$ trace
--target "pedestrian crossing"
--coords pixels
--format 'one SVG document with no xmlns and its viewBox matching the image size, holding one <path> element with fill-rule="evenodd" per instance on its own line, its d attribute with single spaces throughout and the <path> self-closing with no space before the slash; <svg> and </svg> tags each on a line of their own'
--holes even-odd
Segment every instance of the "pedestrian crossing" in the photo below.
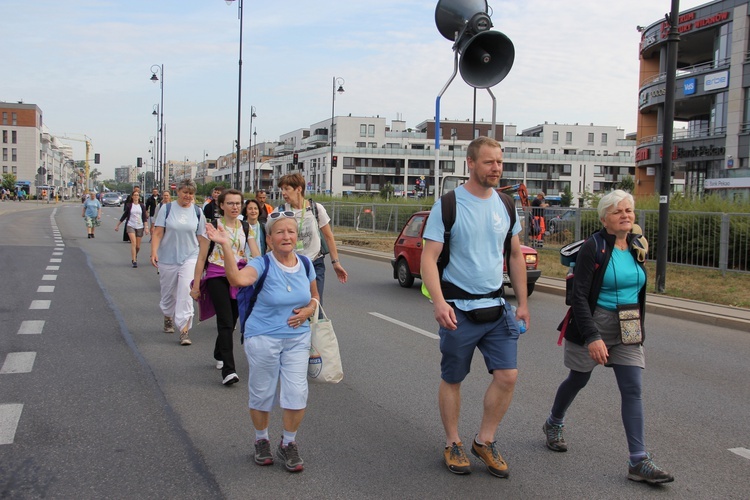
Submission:
<svg viewBox="0 0 750 500">
<path fill-rule="evenodd" d="M 11 403 L 0 403 L 0 445 L 14 444 L 16 432 L 23 413 L 23 403 L 15 402 Z M 36 352 L 15 352 L 7 353 L 0 369 L 0 377 L 11 376 L 21 376 L 32 372 L 36 358 Z M 40 279 L 44 282 L 55 281 L 61 266 L 65 245 L 55 219 L 57 208 L 55 208 L 50 215 L 50 220 L 54 241 L 52 256 Z M 29 319 L 22 321 L 17 332 L 18 335 L 42 335 L 45 324 L 45 319 Z M 53 300 L 45 298 L 34 298 L 29 305 L 28 310 L 32 312 L 32 318 L 35 311 L 49 310 Z M 44 284 L 37 287 L 36 294 L 47 294 L 54 293 L 55 285 Z"/>
</svg>

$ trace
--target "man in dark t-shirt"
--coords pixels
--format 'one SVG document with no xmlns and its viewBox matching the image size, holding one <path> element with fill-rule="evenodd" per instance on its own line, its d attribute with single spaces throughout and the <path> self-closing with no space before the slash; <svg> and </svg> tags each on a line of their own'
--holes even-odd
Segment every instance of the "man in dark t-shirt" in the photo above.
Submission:
<svg viewBox="0 0 750 500">
<path fill-rule="evenodd" d="M 212 199 L 210 203 L 206 204 L 203 210 L 207 223 L 209 223 L 213 220 L 221 217 L 219 210 L 218 203 L 218 199 L 221 194 L 224 190 L 224 187 L 220 186 L 215 186 L 212 192 Z"/>
<path fill-rule="evenodd" d="M 533 242 L 539 246 L 543 245 L 543 238 L 546 231 L 546 226 L 544 214 L 544 208 L 549 206 L 545 199 L 545 192 L 539 192 L 531 204 L 532 220 L 530 226 L 530 235 Z"/>
</svg>

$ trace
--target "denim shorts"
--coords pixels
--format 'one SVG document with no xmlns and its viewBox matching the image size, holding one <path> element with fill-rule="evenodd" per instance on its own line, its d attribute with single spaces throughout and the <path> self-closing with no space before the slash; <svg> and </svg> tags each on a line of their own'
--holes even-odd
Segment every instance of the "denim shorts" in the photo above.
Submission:
<svg viewBox="0 0 750 500">
<path fill-rule="evenodd" d="M 249 377 L 248 384 L 250 409 L 268 412 L 272 410 L 277 388 L 280 382 L 280 407 L 284 409 L 297 410 L 306 408 L 308 393 L 307 375 L 311 337 L 309 331 L 293 338 L 279 338 L 269 335 L 256 335 L 245 339 L 244 348 L 249 366 Z"/>
<path fill-rule="evenodd" d="M 510 310 L 510 304 L 506 302 L 504 306 L 504 313 L 497 321 L 480 324 L 472 323 L 462 311 L 454 308 L 457 320 L 457 330 L 449 330 L 441 327 L 439 331 L 440 341 L 440 349 L 442 354 L 441 365 L 441 377 L 445 382 L 453 384 L 460 383 L 470 371 L 474 351 L 477 347 L 484 357 L 487 369 L 491 374 L 494 370 L 517 369 L 517 344 L 520 333 L 517 323 Z"/>
</svg>

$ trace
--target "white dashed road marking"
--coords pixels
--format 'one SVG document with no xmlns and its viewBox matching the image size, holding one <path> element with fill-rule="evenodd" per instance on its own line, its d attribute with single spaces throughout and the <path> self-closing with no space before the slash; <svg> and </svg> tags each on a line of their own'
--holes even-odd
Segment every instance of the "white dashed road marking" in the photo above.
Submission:
<svg viewBox="0 0 750 500">
<path fill-rule="evenodd" d="M 50 293 L 54 292 L 55 286 L 39 286 L 37 289 L 37 293 Z"/>
<path fill-rule="evenodd" d="M 49 309 L 51 304 L 51 300 L 33 300 L 29 308 L 31 310 L 36 310 Z"/>
<path fill-rule="evenodd" d="M 403 327 L 413 331 L 429 338 L 435 339 L 439 339 L 439 336 L 435 334 L 400 321 L 381 314 L 374 312 L 369 312 L 369 314 L 392 323 Z"/>
<path fill-rule="evenodd" d="M 43 275 L 42 278 L 43 281 L 54 281 L 57 279 L 57 275 Z"/>
<path fill-rule="evenodd" d="M 60 266 L 47 266 L 45 270 L 48 271 L 58 271 L 60 268 Z"/>
<path fill-rule="evenodd" d="M 28 320 L 22 322 L 19 329 L 17 333 L 20 334 L 41 334 L 44 326 L 45 322 L 44 320 Z"/>
<path fill-rule="evenodd" d="M 750 450 L 746 448 L 734 448 L 727 450 L 747 459 L 750 459 Z"/>
<path fill-rule="evenodd" d="M 13 443 L 17 427 L 21 414 L 23 408 L 23 404 L 0 404 L 0 445 Z"/>
<path fill-rule="evenodd" d="M 57 259 L 53 258 L 48 262 L 53 263 L 61 263 L 62 261 L 62 259 Z"/>
<path fill-rule="evenodd" d="M 18 352 L 16 353 L 8 353 L 4 363 L 0 369 L 0 374 L 31 373 L 37 352 Z"/>
</svg>

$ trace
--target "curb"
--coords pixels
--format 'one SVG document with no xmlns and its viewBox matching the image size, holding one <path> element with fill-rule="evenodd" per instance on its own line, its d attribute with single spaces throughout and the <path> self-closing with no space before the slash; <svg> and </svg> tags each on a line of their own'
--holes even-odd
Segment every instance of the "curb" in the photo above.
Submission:
<svg viewBox="0 0 750 500">
<path fill-rule="evenodd" d="M 647 312 L 704 324 L 750 332 L 750 310 L 685 299 L 664 296 L 659 294 L 647 293 L 646 310 Z M 339 253 L 390 263 L 392 256 L 384 252 L 336 244 Z M 549 278 L 541 277 L 536 283 L 534 290 L 561 296 L 565 295 L 565 280 L 558 278 Z"/>
</svg>

